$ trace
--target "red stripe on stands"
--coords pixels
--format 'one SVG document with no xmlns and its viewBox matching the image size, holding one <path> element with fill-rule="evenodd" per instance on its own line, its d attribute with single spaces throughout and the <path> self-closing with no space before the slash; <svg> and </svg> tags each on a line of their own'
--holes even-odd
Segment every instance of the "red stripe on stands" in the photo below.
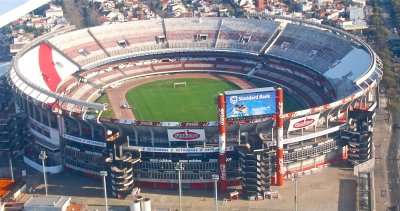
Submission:
<svg viewBox="0 0 400 211">
<path fill-rule="evenodd" d="M 52 50 L 49 46 L 45 44 L 41 44 L 39 48 L 39 64 L 43 79 L 51 91 L 55 92 L 57 87 L 61 81 L 61 79 L 54 65 L 55 65 L 53 59 L 52 54 Z"/>
</svg>

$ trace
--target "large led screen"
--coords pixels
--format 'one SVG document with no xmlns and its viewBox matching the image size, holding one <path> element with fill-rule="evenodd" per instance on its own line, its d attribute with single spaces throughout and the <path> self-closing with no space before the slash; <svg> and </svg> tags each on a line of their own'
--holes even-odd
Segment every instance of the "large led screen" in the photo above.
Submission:
<svg viewBox="0 0 400 211">
<path fill-rule="evenodd" d="M 260 88 L 258 89 L 252 89 L 233 91 L 229 91 L 225 92 L 226 110 L 226 118 L 236 118 L 275 114 L 276 112 L 276 93 L 274 88 Z"/>
</svg>

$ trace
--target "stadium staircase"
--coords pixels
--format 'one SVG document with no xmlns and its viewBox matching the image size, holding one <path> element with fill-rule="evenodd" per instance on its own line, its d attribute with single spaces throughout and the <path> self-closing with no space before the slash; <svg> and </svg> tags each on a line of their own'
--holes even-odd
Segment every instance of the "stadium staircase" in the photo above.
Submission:
<svg viewBox="0 0 400 211">
<path fill-rule="evenodd" d="M 140 159 L 138 158 L 133 158 L 131 152 L 122 153 L 122 146 L 115 148 L 113 140 L 112 141 L 107 142 L 107 150 L 110 155 L 106 160 L 107 171 L 108 177 L 107 175 L 108 194 L 116 198 L 125 198 L 130 195 L 134 187 L 133 165 L 139 163 Z M 119 149 L 119 151 L 115 149 Z"/>
<path fill-rule="evenodd" d="M 86 83 L 91 85 L 97 89 L 102 90 L 100 89 L 104 89 L 102 88 L 107 85 L 105 82 L 98 78 L 94 77 L 89 79 L 88 79 Z"/>
<path fill-rule="evenodd" d="M 224 19 L 220 19 L 222 20 L 218 23 L 218 32 L 216 41 L 215 45 L 215 49 L 218 45 L 218 42 L 220 37 L 221 31 L 222 23 Z"/>
<path fill-rule="evenodd" d="M 268 53 L 268 52 L 270 49 L 279 38 L 283 32 L 287 25 L 287 23 L 283 22 L 282 22 L 278 28 L 274 33 L 273 35 L 267 43 L 263 48 L 261 51 L 263 53 Z"/>
<path fill-rule="evenodd" d="M 218 42 L 218 41 L 220 37 L 221 31 L 222 23 L 224 19 L 221 19 L 218 24 L 218 30 L 217 39 L 216 39 L 214 48 L 216 48 L 218 45 L 217 46 Z"/>
<path fill-rule="evenodd" d="M 251 77 L 249 76 L 251 76 L 258 70 L 262 67 L 262 63 L 257 63 L 255 67 L 248 73 L 247 72 L 247 76 Z"/>
<path fill-rule="evenodd" d="M 165 48 L 169 48 L 168 37 L 167 36 L 167 32 L 164 19 L 162 19 L 161 24 L 162 24 L 163 32 L 164 35 L 167 40 L 166 45 L 165 43 Z"/>
<path fill-rule="evenodd" d="M 272 46 L 280 35 L 284 28 L 285 28 L 286 24 L 280 23 L 278 24 L 280 24 L 268 40 L 262 48 L 259 53 L 260 54 L 261 54 L 265 53 L 270 46 Z"/>
<path fill-rule="evenodd" d="M 122 69 L 123 69 L 128 65 L 127 63 L 124 67 L 120 68 L 120 66 L 118 66 L 118 68 L 119 72 L 120 72 L 126 77 L 128 77 L 128 75 L 126 75 L 124 71 Z"/>
<path fill-rule="evenodd" d="M 240 158 L 240 167 L 242 170 L 242 191 L 245 197 L 249 199 L 258 199 L 261 195 L 262 199 L 270 189 L 271 183 L 271 161 L 270 156 L 267 149 L 262 149 L 251 151 L 247 149 L 239 152 Z"/>
<path fill-rule="evenodd" d="M 348 150 L 347 154 L 348 154 L 347 160 L 353 165 L 357 165 L 363 163 L 372 158 L 372 130 L 373 123 L 372 119 L 375 114 L 375 111 L 370 111 L 362 109 L 354 109 L 353 111 L 349 111 L 348 118 L 353 120 L 346 129 L 342 131 L 341 135 L 342 143 L 347 146 Z"/>
<path fill-rule="evenodd" d="M 81 71 L 81 65 L 80 65 L 68 56 L 61 50 L 58 48 L 53 44 L 47 40 L 42 41 L 49 46 L 54 50 L 56 51 L 66 59 L 70 62 L 77 66 Z"/>
<path fill-rule="evenodd" d="M 111 55 L 107 52 L 102 44 L 101 44 L 90 30 L 89 28 L 88 30 L 87 30 L 90 35 L 94 40 L 97 44 L 107 56 L 107 57 L 111 57 Z"/>
<path fill-rule="evenodd" d="M 242 189 L 242 194 L 250 200 L 265 199 L 266 194 L 271 190 L 271 181 L 272 163 L 270 153 L 268 148 L 263 148 L 263 142 L 258 135 L 253 134 L 249 134 L 246 140 L 248 147 L 241 147 L 237 148 L 239 156 L 239 169 L 241 169 Z"/>
</svg>

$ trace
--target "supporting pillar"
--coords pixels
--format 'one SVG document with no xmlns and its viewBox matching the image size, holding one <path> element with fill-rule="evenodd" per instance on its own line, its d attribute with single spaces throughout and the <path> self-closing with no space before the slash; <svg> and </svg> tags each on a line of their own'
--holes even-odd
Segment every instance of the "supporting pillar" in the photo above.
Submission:
<svg viewBox="0 0 400 211">
<path fill-rule="evenodd" d="M 376 85 L 375 92 L 375 99 L 377 103 L 377 108 L 380 108 L 380 96 L 379 89 L 379 85 L 380 84 Z"/>
<path fill-rule="evenodd" d="M 31 102 L 30 105 L 32 108 L 34 119 L 37 121 L 39 121 L 38 118 L 37 110 L 35 106 L 33 105 L 35 105 L 34 102 Z"/>
<path fill-rule="evenodd" d="M 95 135 L 95 126 L 93 124 L 89 124 L 89 125 L 91 132 L 91 140 L 96 140 Z"/>
<path fill-rule="evenodd" d="M 238 125 L 238 144 L 240 147 L 241 143 L 241 138 L 240 125 Z"/>
<path fill-rule="evenodd" d="M 277 88 L 276 91 L 276 104 L 277 109 L 276 116 L 276 131 L 277 129 L 276 139 L 277 143 L 276 144 L 276 161 L 277 159 L 276 166 L 276 170 L 277 180 L 276 185 L 279 186 L 283 186 L 284 177 L 283 162 L 284 157 L 283 148 L 283 96 L 283 89 L 281 88 Z"/>
<path fill-rule="evenodd" d="M 51 113 L 50 111 L 46 111 L 48 123 L 48 125 L 50 128 L 54 128 L 53 127 L 51 120 L 51 115 L 50 117 Z"/>
<path fill-rule="evenodd" d="M 31 119 L 32 117 L 33 119 L 33 116 L 30 109 L 29 101 L 25 99 L 23 100 L 24 104 L 23 102 L 24 107 L 23 105 L 25 111 Z"/>
<path fill-rule="evenodd" d="M 74 119 L 76 122 L 78 126 L 79 134 L 80 137 L 84 136 L 83 135 L 83 128 L 81 124 L 78 120 Z"/>
<path fill-rule="evenodd" d="M 220 176 L 219 185 L 220 190 L 223 194 L 227 192 L 228 180 L 227 182 L 226 161 L 226 130 L 225 101 L 225 97 L 223 94 L 219 94 L 218 97 L 218 117 L 219 139 L 219 178 Z"/>
<path fill-rule="evenodd" d="M 152 128 L 153 127 L 149 127 L 149 128 L 151 135 L 151 142 L 153 148 L 155 145 L 155 139 L 154 132 Z"/>
<path fill-rule="evenodd" d="M 40 107 L 39 109 L 38 107 L 39 113 L 39 115 L 40 123 L 44 125 L 47 125 L 45 124 L 44 124 L 43 111 L 44 110 Z"/>
<path fill-rule="evenodd" d="M 138 131 L 135 126 L 132 126 L 133 129 L 135 134 L 135 142 L 136 146 L 139 146 L 139 138 Z"/>
</svg>

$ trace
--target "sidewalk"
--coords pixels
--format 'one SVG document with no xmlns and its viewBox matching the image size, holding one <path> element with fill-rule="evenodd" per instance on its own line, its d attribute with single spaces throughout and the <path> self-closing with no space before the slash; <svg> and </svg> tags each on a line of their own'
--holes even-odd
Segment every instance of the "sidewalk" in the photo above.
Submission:
<svg viewBox="0 0 400 211">
<path fill-rule="evenodd" d="M 387 176 L 387 166 L 386 159 L 391 136 L 391 124 L 392 126 L 391 118 L 389 118 L 389 112 L 383 108 L 387 107 L 386 106 L 386 98 L 381 97 L 381 108 L 377 109 L 373 140 L 375 145 L 375 168 L 374 173 L 375 181 L 374 179 L 375 192 L 375 196 L 376 210 L 386 210 L 390 203 L 389 190 Z"/>
</svg>

